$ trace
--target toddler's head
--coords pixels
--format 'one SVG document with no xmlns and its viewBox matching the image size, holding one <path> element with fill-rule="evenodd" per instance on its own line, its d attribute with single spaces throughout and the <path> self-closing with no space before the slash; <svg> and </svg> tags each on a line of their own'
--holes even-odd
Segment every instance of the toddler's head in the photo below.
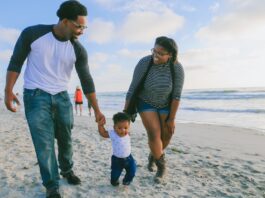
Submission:
<svg viewBox="0 0 265 198">
<path fill-rule="evenodd" d="M 127 114 L 122 112 L 119 112 L 113 115 L 114 129 L 117 134 L 121 137 L 122 137 L 128 134 L 130 126 L 130 118 Z"/>
</svg>

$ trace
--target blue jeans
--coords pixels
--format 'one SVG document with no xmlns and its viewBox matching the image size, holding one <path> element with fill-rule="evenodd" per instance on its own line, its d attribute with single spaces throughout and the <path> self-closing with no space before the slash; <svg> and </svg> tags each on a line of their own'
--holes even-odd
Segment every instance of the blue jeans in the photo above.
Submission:
<svg viewBox="0 0 265 198">
<path fill-rule="evenodd" d="M 134 159 L 131 155 L 125 158 L 119 158 L 113 155 L 112 154 L 111 163 L 111 182 L 115 182 L 118 181 L 123 169 L 127 170 L 123 180 L 123 184 L 125 185 L 129 185 L 132 181 L 135 175 L 136 171 L 136 164 Z"/>
<path fill-rule="evenodd" d="M 40 89 L 28 90 L 30 89 L 24 89 L 24 97 L 25 113 L 32 138 L 39 166 L 43 184 L 47 189 L 56 188 L 59 186 L 59 176 L 54 144 L 56 137 L 58 146 L 58 155 L 59 167 L 61 170 L 61 174 L 71 171 L 73 164 L 72 157 L 73 153 L 72 149 L 71 130 L 73 126 L 73 108 L 68 93 L 65 91 L 59 93 L 55 95 L 52 95 Z"/>
</svg>

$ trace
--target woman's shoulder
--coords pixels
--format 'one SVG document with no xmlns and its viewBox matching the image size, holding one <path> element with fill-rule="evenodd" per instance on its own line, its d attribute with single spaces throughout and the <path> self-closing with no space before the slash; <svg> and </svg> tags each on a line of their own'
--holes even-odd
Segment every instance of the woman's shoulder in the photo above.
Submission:
<svg viewBox="0 0 265 198">
<path fill-rule="evenodd" d="M 147 55 L 149 56 L 142 57 L 139 62 L 139 64 L 147 64 L 148 65 L 151 60 L 152 56 L 151 55 Z"/>
<path fill-rule="evenodd" d="M 141 58 L 136 66 L 135 70 L 137 73 L 141 73 L 147 70 L 149 64 L 151 60 L 151 56 L 149 55 L 150 56 L 146 56 L 142 58 Z"/>
<path fill-rule="evenodd" d="M 174 65 L 175 68 L 183 68 L 183 66 L 180 62 L 176 62 Z"/>
<path fill-rule="evenodd" d="M 180 70 L 183 71 L 184 71 L 183 65 L 179 62 L 178 62 L 174 64 L 174 68 L 176 72 Z"/>
</svg>

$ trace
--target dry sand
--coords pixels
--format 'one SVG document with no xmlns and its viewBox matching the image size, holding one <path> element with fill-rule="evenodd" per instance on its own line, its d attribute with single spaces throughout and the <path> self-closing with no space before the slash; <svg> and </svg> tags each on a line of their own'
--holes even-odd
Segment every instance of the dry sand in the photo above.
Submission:
<svg viewBox="0 0 265 198">
<path fill-rule="evenodd" d="M 74 160 L 75 164 L 74 171 L 82 178 L 82 184 L 78 186 L 70 186 L 64 179 L 60 179 L 60 191 L 64 198 L 111 197 L 200 197 L 265 197 L 265 135 L 255 130 L 204 124 L 183 124 L 177 123 L 176 131 L 170 144 L 166 151 L 166 155 L 168 170 L 167 178 L 164 183 L 158 185 L 153 182 L 154 173 L 149 173 L 146 167 L 148 153 L 147 138 L 142 122 L 133 123 L 131 130 L 132 153 L 137 162 L 138 167 L 136 177 L 127 190 L 122 187 L 112 187 L 109 182 L 110 172 L 111 141 L 100 137 L 93 117 L 77 116 L 75 120 L 75 126 L 73 130 Z M 1 103 L 0 113 L 0 198 L 16 198 L 25 197 L 30 198 L 45 197 L 45 189 L 41 183 L 40 175 L 30 135 L 23 112 L 13 113 L 7 111 Z M 107 128 L 112 126 L 111 120 L 107 120 Z"/>
</svg>

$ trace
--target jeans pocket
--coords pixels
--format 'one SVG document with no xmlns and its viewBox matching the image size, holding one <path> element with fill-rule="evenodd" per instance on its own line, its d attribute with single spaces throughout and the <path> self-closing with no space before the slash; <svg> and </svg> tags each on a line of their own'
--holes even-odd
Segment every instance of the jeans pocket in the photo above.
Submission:
<svg viewBox="0 0 265 198">
<path fill-rule="evenodd" d="M 24 89 L 23 96 L 27 98 L 37 96 L 43 94 L 41 93 L 45 93 L 45 92 L 39 89 L 31 89 L 33 90 L 29 89 Z"/>
<path fill-rule="evenodd" d="M 71 101 L 68 93 L 66 92 L 68 91 L 64 91 L 59 93 L 62 98 L 66 101 Z"/>
<path fill-rule="evenodd" d="M 30 101 L 35 94 L 36 90 L 37 89 L 30 90 L 32 89 L 24 89 L 23 94 L 23 99 L 25 108 L 27 109 L 28 106 L 29 108 Z"/>
</svg>

